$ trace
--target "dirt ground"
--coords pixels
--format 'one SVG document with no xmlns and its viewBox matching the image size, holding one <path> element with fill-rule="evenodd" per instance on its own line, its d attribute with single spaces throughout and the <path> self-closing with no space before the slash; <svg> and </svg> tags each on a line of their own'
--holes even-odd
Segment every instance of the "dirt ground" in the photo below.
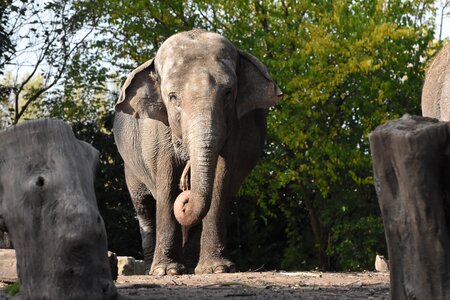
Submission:
<svg viewBox="0 0 450 300">
<path fill-rule="evenodd" d="M 389 274 L 369 272 L 359 273 L 284 272 L 246 272 L 244 273 L 201 275 L 164 276 L 153 277 L 147 276 L 119 276 L 117 283 L 119 293 L 132 299 L 236 299 L 389 299 Z"/>
<path fill-rule="evenodd" d="M 192 275 L 168 276 L 119 276 L 116 284 L 119 293 L 123 298 L 135 300 L 140 299 L 389 299 L 389 273 L 364 272 L 360 273 L 333 273 L 311 272 L 243 272 L 230 274 Z M 0 283 L 0 299 L 6 299 L 4 285 Z"/>
</svg>

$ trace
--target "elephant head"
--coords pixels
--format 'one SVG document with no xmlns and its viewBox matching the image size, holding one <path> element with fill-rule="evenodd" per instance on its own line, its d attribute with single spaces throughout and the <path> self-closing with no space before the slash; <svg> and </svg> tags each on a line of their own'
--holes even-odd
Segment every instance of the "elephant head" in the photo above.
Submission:
<svg viewBox="0 0 450 300">
<path fill-rule="evenodd" d="M 154 59 L 148 61 L 132 72 L 126 80 L 115 109 L 141 119 L 150 118 L 161 122 L 170 127 L 174 141 L 180 141 L 190 160 L 191 170 L 191 189 L 180 194 L 175 202 L 174 213 L 179 223 L 185 226 L 191 226 L 198 222 L 207 214 L 210 205 L 217 159 L 226 141 L 228 135 L 245 115 L 254 109 L 266 109 L 276 104 L 280 99 L 282 94 L 270 76 L 265 66 L 253 56 L 237 49 L 225 38 L 219 34 L 197 30 L 177 34 L 166 40 L 158 51 Z"/>
<path fill-rule="evenodd" d="M 442 48 L 433 60 L 427 70 L 424 84 L 422 92 L 422 98 L 421 103 L 423 116 L 436 118 L 442 121 L 450 121 L 450 42 Z"/>
</svg>

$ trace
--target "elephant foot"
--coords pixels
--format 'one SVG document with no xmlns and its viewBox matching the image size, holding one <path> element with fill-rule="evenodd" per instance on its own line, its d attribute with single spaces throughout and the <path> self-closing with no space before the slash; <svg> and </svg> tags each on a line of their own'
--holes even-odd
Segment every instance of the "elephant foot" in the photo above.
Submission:
<svg viewBox="0 0 450 300">
<path fill-rule="evenodd" d="M 152 266 L 151 271 L 150 269 L 149 275 L 157 276 L 168 275 L 172 275 L 170 276 L 176 275 L 180 275 L 186 273 L 186 269 L 184 265 L 177 263 L 161 263 L 156 265 Z"/>
<path fill-rule="evenodd" d="M 212 259 L 201 261 L 199 263 L 195 269 L 195 274 L 209 274 L 228 273 L 232 273 L 236 272 L 236 267 L 234 263 L 229 260 L 222 258 L 219 259 L 215 258 L 217 259 Z"/>
</svg>

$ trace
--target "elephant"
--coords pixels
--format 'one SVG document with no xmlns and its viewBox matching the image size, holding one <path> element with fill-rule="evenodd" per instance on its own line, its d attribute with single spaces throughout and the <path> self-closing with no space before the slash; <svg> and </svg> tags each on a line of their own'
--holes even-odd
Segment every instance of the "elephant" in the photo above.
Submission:
<svg viewBox="0 0 450 300">
<path fill-rule="evenodd" d="M 126 182 L 139 221 L 146 272 L 151 275 L 175 275 L 193 271 L 197 274 L 232 272 L 236 269 L 235 264 L 226 258 L 226 222 L 227 206 L 238 190 L 244 179 L 254 167 L 262 154 L 266 136 L 266 116 L 269 108 L 280 101 L 282 93 L 262 63 L 253 56 L 236 48 L 228 39 L 217 33 L 195 29 L 171 35 L 158 49 L 155 56 L 131 72 L 123 85 L 115 107 L 116 111 L 113 128 L 116 145 L 123 160 Z"/>
<path fill-rule="evenodd" d="M 427 70 L 424 84 L 422 92 L 422 98 L 421 103 L 423 116 L 436 118 L 442 121 L 450 121 L 450 43 L 447 43 L 438 53 L 431 63 Z"/>
<path fill-rule="evenodd" d="M 20 282 L 20 296 L 25 299 L 117 299 L 118 295 L 112 277 L 107 255 L 107 240 L 105 227 L 97 206 L 94 188 L 94 180 L 99 158 L 99 152 L 89 144 L 75 138 L 71 128 L 67 123 L 57 120 L 32 120 L 15 125 L 0 132 L 0 223 L 4 224 L 14 245 L 17 259 L 17 269 Z"/>
</svg>

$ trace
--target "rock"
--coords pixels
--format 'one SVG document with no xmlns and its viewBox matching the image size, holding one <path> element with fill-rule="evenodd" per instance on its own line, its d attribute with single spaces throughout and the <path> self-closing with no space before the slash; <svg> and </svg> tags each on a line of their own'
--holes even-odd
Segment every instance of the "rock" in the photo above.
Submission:
<svg viewBox="0 0 450 300">
<path fill-rule="evenodd" d="M 121 275 L 127 275 L 125 276 L 134 275 L 135 273 L 135 260 L 133 257 L 125 256 L 119 256 L 117 257 L 118 261 L 118 274 Z"/>
<path fill-rule="evenodd" d="M 142 260 L 135 260 L 134 275 L 148 275 L 146 274 L 145 273 L 145 262 Z"/>
<path fill-rule="evenodd" d="M 10 282 L 17 281 L 18 279 L 16 268 L 16 254 L 14 249 L 0 249 L 0 281 Z"/>
<path fill-rule="evenodd" d="M 116 253 L 109 251 L 108 252 L 108 259 L 111 271 L 112 278 L 113 280 L 117 280 L 118 274 L 118 261 Z"/>
<path fill-rule="evenodd" d="M 12 243 L 7 232 L 3 230 L 2 226 L 3 220 L 0 216 L 0 249 L 12 249 L 13 247 Z"/>
<path fill-rule="evenodd" d="M 376 271 L 386 273 L 384 272 L 389 272 L 389 267 L 388 260 L 383 257 L 385 256 L 380 255 L 376 255 L 375 262 L 375 269 Z"/>
<path fill-rule="evenodd" d="M 127 276 L 136 275 L 146 275 L 145 272 L 145 264 L 143 260 L 136 260 L 135 258 L 127 256 L 118 256 L 117 258 L 118 262 L 117 267 L 118 271 L 118 275 L 123 275 Z"/>
</svg>

